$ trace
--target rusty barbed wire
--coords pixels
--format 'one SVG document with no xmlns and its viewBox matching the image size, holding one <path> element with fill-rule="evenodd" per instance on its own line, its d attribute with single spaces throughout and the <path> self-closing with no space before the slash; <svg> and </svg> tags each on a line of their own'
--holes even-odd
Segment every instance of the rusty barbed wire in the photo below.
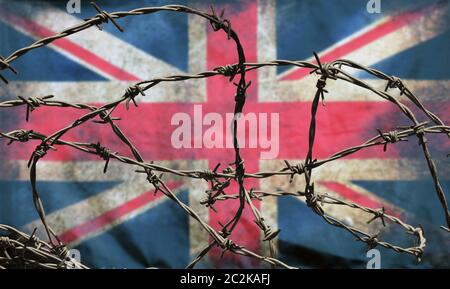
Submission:
<svg viewBox="0 0 450 289">
<path fill-rule="evenodd" d="M 87 269 L 87 267 L 76 260 L 70 257 L 70 253 L 68 249 L 64 244 L 53 245 L 38 239 L 35 234 L 36 230 L 30 235 L 29 235 L 9 226 L 0 224 L 0 268 L 3 269 L 9 268 L 24 269 Z"/>
<path fill-rule="evenodd" d="M 117 20 L 124 17 L 149 14 L 165 11 L 193 14 L 206 19 L 215 31 L 223 31 L 228 39 L 235 43 L 238 63 L 221 66 L 205 72 L 167 76 L 139 82 L 129 87 L 119 99 L 99 106 L 59 101 L 52 96 L 31 96 L 0 102 L 0 108 L 8 108 L 26 106 L 25 120 L 30 121 L 32 112 L 42 106 L 86 110 L 85 114 L 65 127 L 49 135 L 45 135 L 34 130 L 19 129 L 8 132 L 0 132 L 0 137 L 9 140 L 8 144 L 35 141 L 39 143 L 30 158 L 29 163 L 33 202 L 49 239 L 48 243 L 36 240 L 34 235 L 29 236 L 5 225 L 0 225 L 0 230 L 9 234 L 0 238 L 0 268 L 25 267 L 62 268 L 69 264 L 78 268 L 86 268 L 85 266 L 67 259 L 65 248 L 47 222 L 44 208 L 37 187 L 37 163 L 51 150 L 64 146 L 89 154 L 96 155 L 105 161 L 103 173 L 106 173 L 111 159 L 135 167 L 135 172 L 145 174 L 146 180 L 155 187 L 155 194 L 160 192 L 173 201 L 192 218 L 197 221 L 210 237 L 211 241 L 186 268 L 192 268 L 216 246 L 227 252 L 254 258 L 275 267 L 294 268 L 277 259 L 274 241 L 280 231 L 268 225 L 254 202 L 269 196 L 278 197 L 289 195 L 304 199 L 309 208 L 331 225 L 344 229 L 371 248 L 379 245 L 396 252 L 410 254 L 420 261 L 426 245 L 426 240 L 421 226 L 414 227 L 385 212 L 384 208 L 375 209 L 362 206 L 314 191 L 313 170 L 328 163 L 370 147 L 381 146 L 385 152 L 388 146 L 408 139 L 414 135 L 418 138 L 433 181 L 436 193 L 444 211 L 447 227 L 441 227 L 448 232 L 450 226 L 450 215 L 446 198 L 439 180 L 436 166 L 428 148 L 426 134 L 445 134 L 450 137 L 450 127 L 424 106 L 399 78 L 387 75 L 375 69 L 365 67 L 348 60 L 337 60 L 324 64 L 315 52 L 316 63 L 301 61 L 277 60 L 260 63 L 248 63 L 237 33 L 232 29 L 230 21 L 224 17 L 224 10 L 218 16 L 212 7 L 210 14 L 185 6 L 175 5 L 139 8 L 130 11 L 108 13 L 92 2 L 98 14 L 55 35 L 41 39 L 26 47 L 19 49 L 6 58 L 0 57 L 0 71 L 7 69 L 18 74 L 11 65 L 15 60 L 33 50 L 49 44 L 56 40 L 85 30 L 94 26 L 102 29 L 101 25 L 110 22 L 120 31 L 125 32 Z M 233 127 L 234 162 L 220 171 L 220 164 L 216 164 L 213 170 L 179 170 L 144 160 L 136 147 L 115 122 L 120 119 L 112 116 L 116 108 L 123 103 L 128 110 L 130 103 L 138 106 L 135 98 L 161 83 L 206 78 L 217 76 L 227 77 L 231 83 L 238 75 L 236 86 Z M 247 91 L 252 83 L 246 81 L 246 72 L 270 66 L 294 66 L 305 69 L 318 76 L 316 93 L 312 102 L 307 154 L 304 162 L 293 165 L 286 160 L 281 168 L 275 171 L 247 172 L 239 150 L 237 135 L 237 121 L 245 105 Z M 326 86 L 329 79 L 336 81 L 343 81 L 363 88 L 394 104 L 411 122 L 411 126 L 388 132 L 377 130 L 377 134 L 362 144 L 339 151 L 325 159 L 319 160 L 313 157 L 316 129 L 316 117 L 320 102 L 325 105 Z M 208 224 L 189 206 L 182 202 L 163 180 L 164 174 L 205 180 L 210 186 L 200 204 L 216 212 L 214 205 L 216 201 L 239 200 L 239 207 L 227 223 L 221 225 L 221 230 L 215 230 Z M 397 224 L 414 237 L 416 244 L 411 247 L 404 247 L 381 240 L 380 233 L 373 235 L 345 223 L 327 213 L 324 204 L 328 206 L 343 206 L 363 212 L 372 217 L 367 223 L 379 222 L 384 226 Z M 133 158 L 114 152 L 99 142 L 95 143 L 76 142 L 63 139 L 66 133 L 89 121 L 110 126 L 112 131 L 129 149 Z M 246 205 L 251 209 L 256 224 L 264 236 L 263 241 L 269 244 L 269 256 L 259 255 L 234 242 L 230 237 L 234 229 L 239 222 Z M 303 175 L 305 179 L 304 190 L 267 192 L 245 187 L 245 180 L 251 178 L 261 179 L 284 175 L 290 183 L 298 175 Z M 386 82 L 386 87 L 380 90 L 353 76 L 345 69 L 352 69 L 366 72 Z M 419 122 L 410 107 L 390 93 L 388 89 L 397 89 L 410 101 L 413 106 L 426 115 L 429 121 Z M 238 193 L 226 191 L 232 182 L 238 183 Z M 7 84 L 6 78 L 0 75 L 1 79 Z"/>
</svg>

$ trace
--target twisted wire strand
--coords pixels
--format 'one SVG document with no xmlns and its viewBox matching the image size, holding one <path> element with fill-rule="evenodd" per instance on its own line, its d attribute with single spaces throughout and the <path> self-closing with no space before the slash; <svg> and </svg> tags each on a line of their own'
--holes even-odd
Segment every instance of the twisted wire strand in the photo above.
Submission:
<svg viewBox="0 0 450 289">
<path fill-rule="evenodd" d="M 97 155 L 105 161 L 104 173 L 112 159 L 141 169 L 136 173 L 143 173 L 156 190 L 172 200 L 191 217 L 199 223 L 212 240 L 186 268 L 192 268 L 217 245 L 222 251 L 254 258 L 275 267 L 294 268 L 277 259 L 274 242 L 279 232 L 265 223 L 263 216 L 254 203 L 268 196 L 277 197 L 289 195 L 303 198 L 312 211 L 320 216 L 329 224 L 344 229 L 371 248 L 379 245 L 399 253 L 411 254 L 420 260 L 426 245 L 423 229 L 406 224 L 398 218 L 386 214 L 383 209 L 367 208 L 351 202 L 341 200 L 315 191 L 313 179 L 313 169 L 370 147 L 382 146 L 385 152 L 388 145 L 393 145 L 414 136 L 418 138 L 434 184 L 436 193 L 444 211 L 447 227 L 441 227 L 447 231 L 450 226 L 450 215 L 446 198 L 439 180 L 437 169 L 429 150 L 425 136 L 431 134 L 445 134 L 450 137 L 450 128 L 418 99 L 399 78 L 387 75 L 380 71 L 360 65 L 348 60 L 336 60 L 329 63 L 322 63 L 318 55 L 314 53 L 317 64 L 303 61 L 276 60 L 259 63 L 246 63 L 244 50 L 237 34 L 232 28 L 231 22 L 225 18 L 223 10 L 218 16 L 212 7 L 212 14 L 179 5 L 169 5 L 158 7 L 146 7 L 123 12 L 108 13 L 93 2 L 97 15 L 52 36 L 41 39 L 26 47 L 19 49 L 6 58 L 0 58 L 0 71 L 7 69 L 17 73 L 10 64 L 32 50 L 48 45 L 54 41 L 96 26 L 101 29 L 103 24 L 110 22 L 120 31 L 125 31 L 117 20 L 125 17 L 150 14 L 165 11 L 193 14 L 208 20 L 214 31 L 222 31 L 235 43 L 238 63 L 225 65 L 201 73 L 175 75 L 142 81 L 130 86 L 120 98 L 98 107 L 91 105 L 54 100 L 52 95 L 39 97 L 32 96 L 1 102 L 0 108 L 26 106 L 26 121 L 30 120 L 31 112 L 42 106 L 87 110 L 85 114 L 65 127 L 49 135 L 45 135 L 35 131 L 21 129 L 0 133 L 0 137 L 9 140 L 8 144 L 40 141 L 30 159 L 30 179 L 34 204 L 49 238 L 48 242 L 37 242 L 34 236 L 29 236 L 5 225 L 0 225 L 0 229 L 14 234 L 30 244 L 38 244 L 38 248 L 26 245 L 22 247 L 36 255 L 31 259 L 12 254 L 10 248 L 20 247 L 17 238 L 2 235 L 0 242 L 4 252 L 0 256 L 0 267 L 9 267 L 20 259 L 23 264 L 48 268 L 60 268 L 67 254 L 67 250 L 47 223 L 44 208 L 37 189 L 37 162 L 46 156 L 47 152 L 60 146 L 67 146 L 85 153 Z M 116 108 L 123 103 L 129 109 L 130 102 L 137 106 L 136 97 L 146 97 L 145 92 L 161 83 L 206 78 L 217 76 L 227 77 L 230 82 L 239 76 L 236 86 L 233 127 L 234 163 L 220 171 L 218 163 L 213 170 L 178 170 L 150 162 L 145 162 L 137 148 L 115 122 L 119 119 L 112 116 Z M 312 102 L 307 154 L 304 162 L 294 165 L 285 160 L 285 166 L 275 171 L 247 172 L 238 146 L 236 132 L 238 117 L 244 109 L 247 91 L 252 83 L 245 80 L 246 72 L 272 66 L 293 66 L 309 70 L 318 76 L 316 93 Z M 412 122 L 411 126 L 388 132 L 378 130 L 378 134 L 362 144 L 350 147 L 321 160 L 314 159 L 314 146 L 317 127 L 315 121 L 320 102 L 324 104 L 328 79 L 347 82 L 365 89 L 392 103 Z M 206 198 L 199 202 L 213 210 L 215 201 L 239 200 L 239 207 L 229 221 L 222 225 L 222 230 L 215 230 L 208 224 L 189 206 L 183 203 L 168 187 L 162 179 L 165 173 L 190 178 L 203 179 L 211 185 Z M 348 225 L 327 213 L 322 204 L 334 206 L 345 206 L 372 215 L 370 222 L 380 221 L 384 225 L 388 224 L 401 226 L 416 239 L 416 246 L 404 247 L 384 241 L 377 235 L 373 235 Z M 110 126 L 112 131 L 129 149 L 134 158 L 123 156 L 98 143 L 87 143 L 64 140 L 66 133 L 83 125 L 89 121 Z M 241 219 L 243 210 L 247 206 L 251 209 L 256 224 L 264 235 L 264 242 L 269 242 L 270 256 L 262 256 L 239 245 L 230 238 L 234 229 Z M 291 183 L 295 175 L 304 175 L 305 188 L 294 193 L 284 192 L 266 192 L 245 188 L 245 179 L 252 178 L 259 179 L 285 175 Z M 345 67 L 366 72 L 387 82 L 383 91 L 374 87 L 348 73 Z M 417 108 L 428 117 L 429 122 L 419 122 L 410 107 Z M 400 102 L 393 94 L 388 92 L 397 88 L 411 103 Z M 232 181 L 238 183 L 238 193 L 230 194 L 225 192 Z M 41 262 L 44 257 L 60 263 Z M 75 264 L 81 269 L 85 265 Z M 48 252 L 40 252 L 44 247 Z M 0 75 L 6 84 L 6 79 Z"/>
</svg>

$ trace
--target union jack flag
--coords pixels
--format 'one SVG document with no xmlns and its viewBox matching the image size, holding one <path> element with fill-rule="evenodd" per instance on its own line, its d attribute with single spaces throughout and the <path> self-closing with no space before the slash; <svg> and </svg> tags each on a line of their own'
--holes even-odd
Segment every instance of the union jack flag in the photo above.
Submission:
<svg viewBox="0 0 450 289">
<path fill-rule="evenodd" d="M 450 65 L 448 54 L 450 47 L 449 1 L 381 1 L 381 13 L 368 13 L 365 0 L 332 1 L 328 0 L 243 0 L 212 3 L 217 11 L 223 8 L 243 44 L 248 62 L 262 62 L 276 59 L 313 60 L 312 52 L 317 51 L 323 61 L 345 58 L 402 78 L 413 91 L 448 124 L 449 118 Z M 80 251 L 83 264 L 99 268 L 121 267 L 132 268 L 155 267 L 182 268 L 208 244 L 208 235 L 175 204 L 160 194 L 153 195 L 153 189 L 143 177 L 124 165 L 112 162 L 107 173 L 103 174 L 103 160 L 62 147 L 40 160 L 38 167 L 38 184 L 50 225 L 64 242 Z M 142 80 L 182 73 L 195 73 L 237 62 L 234 47 L 222 34 L 216 34 L 206 21 L 194 16 L 164 12 L 156 14 L 119 19 L 126 32 L 121 33 L 112 25 L 105 25 L 102 31 L 95 28 L 56 41 L 46 47 L 35 50 L 13 63 L 20 75 L 9 77 L 10 84 L 0 86 L 0 100 L 14 99 L 18 96 L 42 96 L 52 94 L 60 100 L 101 105 L 121 96 L 128 86 Z M 415 225 L 422 224 L 427 234 L 427 247 L 420 267 L 450 267 L 449 239 L 439 227 L 445 221 L 423 157 L 418 151 L 417 142 L 411 141 L 390 146 L 386 152 L 379 148 L 369 149 L 323 166 L 315 172 L 315 189 L 372 208 L 384 207 L 393 214 Z M 201 104 L 204 112 L 228 113 L 233 111 L 234 86 L 226 79 L 217 77 L 159 85 L 153 88 L 145 96 L 138 98 L 139 107 L 130 112 L 119 106 L 113 115 L 121 118 L 120 125 L 147 160 L 182 169 L 214 167 L 218 163 L 230 163 L 233 159 L 233 149 L 175 149 L 170 144 L 172 116 L 178 112 L 192 113 L 193 104 Z M 309 110 L 315 91 L 315 78 L 306 69 L 269 67 L 250 72 L 251 84 L 244 112 L 278 112 L 280 117 L 280 150 L 276 160 L 260 160 L 260 149 L 244 149 L 242 153 L 247 171 L 278 169 L 285 159 L 294 163 L 304 161 L 308 143 Z M 279 257 L 289 264 L 305 267 L 339 267 L 364 268 L 366 263 L 366 246 L 341 229 L 330 226 L 311 211 L 302 200 L 293 197 L 265 198 L 258 205 L 265 219 L 281 231 L 276 242 Z M 409 123 L 398 115 L 396 108 L 376 96 L 345 84 L 329 83 L 326 107 L 318 113 L 315 157 L 325 158 L 344 148 L 362 143 L 375 134 L 378 127 L 384 131 Z M 52 35 L 96 14 L 90 5 L 82 0 L 80 15 L 66 12 L 66 1 L 0 1 L 0 55 L 4 56 L 41 38 Z M 36 145 L 32 143 L 7 145 L 2 139 L 0 171 L 0 222 L 30 231 L 42 227 L 32 201 L 27 163 Z M 78 110 L 41 107 L 32 113 L 30 122 L 25 121 L 23 108 L 0 113 L 1 131 L 23 128 L 49 134 L 67 125 L 82 114 Z M 217 213 L 199 203 L 208 185 L 205 181 L 167 177 L 167 185 L 217 230 L 235 212 L 238 203 L 216 204 Z M 231 236 L 234 241 L 256 252 L 267 255 L 268 251 L 250 210 L 244 210 L 242 221 Z M 70 132 L 66 137 L 70 140 L 105 144 L 117 151 L 125 150 L 106 127 L 92 123 Z M 447 138 L 438 136 L 430 141 L 445 192 L 450 192 Z M 217 257 L 215 250 L 200 263 L 200 267 L 259 267 L 250 258 Z M 108 12 L 129 10 L 140 7 L 173 4 L 166 1 L 99 1 L 98 4 Z M 296 190 L 301 178 L 291 184 L 285 179 L 246 180 L 246 186 L 272 191 L 279 189 Z M 381 249 L 382 268 L 417 266 L 412 258 Z M 379 229 L 365 223 L 359 213 L 339 208 L 331 213 L 339 219 L 373 230 Z M 209 9 L 210 1 L 177 1 L 177 4 Z M 382 232 L 395 241 L 403 241 L 396 229 L 386 229 Z M 359 75 L 372 85 L 382 87 L 387 84 L 364 75 Z"/>
</svg>

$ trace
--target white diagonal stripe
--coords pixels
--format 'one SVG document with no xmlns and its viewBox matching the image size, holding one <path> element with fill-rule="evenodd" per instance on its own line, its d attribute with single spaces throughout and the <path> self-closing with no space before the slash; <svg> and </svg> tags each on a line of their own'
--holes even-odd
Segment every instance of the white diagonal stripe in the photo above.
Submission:
<svg viewBox="0 0 450 289">
<path fill-rule="evenodd" d="M 127 88 L 134 83 L 130 82 L 108 81 L 110 82 L 98 81 L 80 81 L 76 82 L 70 81 L 52 82 L 38 81 L 12 81 L 6 86 L 0 86 L 0 95 L 8 96 L 8 98 L 15 98 L 19 95 L 24 97 L 54 95 L 56 100 L 81 103 L 107 103 L 119 99 L 125 92 Z M 145 96 L 140 95 L 135 99 L 139 103 L 170 102 L 200 102 L 204 100 L 204 87 L 199 80 L 178 82 L 163 83 L 154 87 L 147 91 Z"/>
<path fill-rule="evenodd" d="M 448 13 L 449 5 L 448 4 L 439 9 L 434 9 L 429 13 L 422 15 L 419 19 L 368 44 L 340 58 L 345 58 L 366 66 L 370 66 L 414 46 L 429 40 L 443 32 L 450 27 L 444 23 Z M 334 44 L 330 47 L 324 50 L 319 52 L 319 55 L 324 55 L 336 48 L 346 43 L 350 42 L 357 37 L 386 22 L 391 20 L 396 16 L 388 16 L 362 29 L 340 41 Z M 298 68 L 292 68 L 282 73 L 278 76 L 279 80 Z M 313 61 L 315 57 L 311 56 L 307 61 Z"/>
<path fill-rule="evenodd" d="M 167 75 L 184 74 L 180 70 L 104 31 L 100 30 L 94 28 L 69 36 L 67 39 L 114 65 L 142 79 L 150 79 Z M 57 96 L 61 95 L 61 100 L 84 102 L 104 102 L 109 101 L 122 95 L 127 87 L 135 83 L 118 81 L 106 82 L 22 82 L 18 81 L 12 88 L 1 87 L 8 91 L 11 96 L 22 95 L 26 96 L 55 94 Z M 67 27 L 80 23 L 81 20 L 48 4 L 39 3 L 35 5 L 15 2 L 6 6 L 22 17 L 33 15 L 33 21 L 55 32 Z M 206 99 L 206 83 L 204 79 L 167 84 L 163 83 L 151 89 L 148 94 L 152 96 L 138 99 L 143 102 L 156 102 L 161 101 L 168 102 L 185 100 L 200 101 Z M 203 20 L 198 17 L 188 16 L 189 28 L 189 71 L 194 72 L 204 71 L 206 67 L 206 26 Z M 49 47 L 84 66 L 109 79 L 114 80 L 112 76 L 84 60 L 57 46 L 50 44 Z M 9 23 L 0 17 L 0 21 L 3 21 L 17 30 L 36 39 L 38 38 L 31 32 Z M 0 0 L 1 5 L 6 1 Z"/>
<path fill-rule="evenodd" d="M 38 166 L 38 180 L 60 180 L 81 182 L 97 180 L 122 180 L 120 184 L 112 188 L 89 197 L 69 206 L 53 212 L 47 215 L 47 221 L 58 235 L 73 227 L 88 222 L 106 212 L 110 211 L 139 196 L 153 189 L 152 185 L 148 183 L 143 175 L 135 173 L 122 164 L 113 162 L 109 165 L 106 175 L 101 172 L 103 166 L 101 162 L 62 162 L 42 161 Z M 87 235 L 71 244 L 74 245 L 82 241 L 97 235 L 151 208 L 168 199 L 164 196 L 122 216 L 100 229 Z M 205 183 L 200 180 L 192 180 L 183 184 L 184 188 L 194 191 L 194 195 L 190 196 L 190 202 L 198 203 Z M 199 246 L 204 246 L 208 241 L 204 234 L 199 234 L 202 230 L 195 224 L 191 224 L 191 230 L 200 231 L 192 237 L 197 241 Z M 19 179 L 28 179 L 24 161 L 10 163 L 16 166 L 15 174 L 18 174 Z M 180 169 L 187 168 L 193 165 L 197 166 L 204 165 L 204 162 L 195 162 L 179 161 L 176 165 Z M 38 227 L 40 233 L 44 233 L 40 220 L 36 220 L 24 226 L 28 231 Z M 207 222 L 209 216 L 207 208 L 195 206 L 203 219 Z M 169 177 L 164 180 L 168 183 L 176 181 L 181 181 L 181 177 Z M 175 165 L 174 162 L 165 161 L 160 164 L 168 166 Z M 1 175 L 2 178 L 7 178 L 12 176 Z M 179 192 L 181 188 L 177 188 L 174 192 Z"/>
<path fill-rule="evenodd" d="M 180 73 L 178 69 L 152 56 L 107 32 L 101 31 L 94 26 L 85 31 L 69 36 L 70 41 L 80 46 L 101 57 L 107 61 L 142 79 L 147 79 L 158 75 L 170 73 Z M 82 20 L 68 13 L 49 4 L 41 2 L 31 4 L 26 2 L 8 1 L 7 7 L 23 17 L 32 16 L 31 20 L 41 25 L 54 32 L 58 32 L 65 28 L 79 24 Z M 93 16 L 96 12 L 92 8 Z M 4 3 L 6 1 L 0 0 Z"/>
</svg>

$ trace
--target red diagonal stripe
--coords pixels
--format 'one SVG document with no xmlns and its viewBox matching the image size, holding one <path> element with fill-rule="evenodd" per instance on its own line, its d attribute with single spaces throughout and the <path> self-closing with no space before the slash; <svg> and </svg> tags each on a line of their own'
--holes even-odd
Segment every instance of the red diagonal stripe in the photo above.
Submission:
<svg viewBox="0 0 450 289">
<path fill-rule="evenodd" d="M 421 17 L 429 13 L 431 9 L 439 9 L 435 6 L 420 10 L 411 12 L 408 11 L 392 17 L 388 22 L 384 22 L 370 30 L 339 46 L 338 46 L 325 54 L 320 56 L 322 62 L 329 62 L 345 56 L 356 50 L 373 42 L 411 23 L 416 21 Z M 281 80 L 297 80 L 309 75 L 309 70 L 305 69 L 296 69 L 284 76 Z"/>
<path fill-rule="evenodd" d="M 67 38 L 63 38 L 55 41 L 51 44 L 61 49 L 75 57 L 80 59 L 99 70 L 115 79 L 122 81 L 136 81 L 140 80 L 138 77 L 109 62 L 101 57 L 78 45 Z M 54 35 L 57 33 L 31 20 L 15 15 L 13 11 L 8 10 L 5 6 L 0 4 L 0 16 L 4 21 L 22 29 L 35 36 L 42 38 Z"/>
<path fill-rule="evenodd" d="M 95 232 L 99 231 L 104 227 L 108 225 L 130 213 L 143 207 L 151 202 L 161 198 L 162 194 L 160 193 L 154 196 L 154 190 L 152 191 L 146 192 L 135 198 L 113 209 L 102 214 L 97 217 L 79 225 L 72 228 L 66 231 L 59 235 L 59 237 L 65 244 L 71 243 L 88 235 Z M 179 182 L 174 182 L 172 183 L 167 183 L 168 187 L 172 190 L 182 184 Z"/>
</svg>

